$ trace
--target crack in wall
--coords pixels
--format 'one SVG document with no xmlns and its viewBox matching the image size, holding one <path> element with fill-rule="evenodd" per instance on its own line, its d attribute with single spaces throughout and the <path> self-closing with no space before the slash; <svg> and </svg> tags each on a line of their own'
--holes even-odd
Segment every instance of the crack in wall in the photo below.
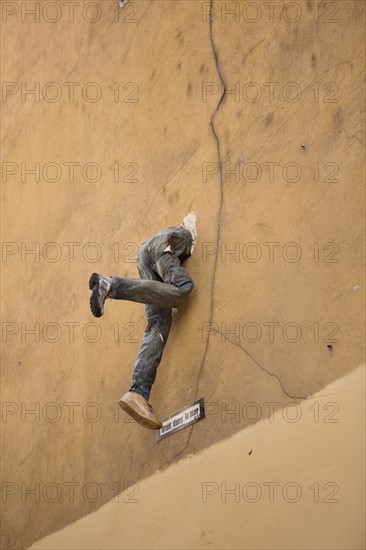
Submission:
<svg viewBox="0 0 366 550">
<path fill-rule="evenodd" d="M 220 199 L 219 203 L 216 228 L 216 243 L 220 243 L 221 231 L 221 226 L 222 210 L 224 198 L 223 187 L 223 176 L 220 145 L 220 141 L 214 125 L 214 121 L 217 113 L 223 101 L 226 94 L 226 84 L 221 71 L 216 48 L 213 36 L 213 0 L 211 0 L 210 9 L 210 40 L 215 60 L 217 72 L 218 72 L 222 85 L 222 94 L 214 112 L 211 117 L 210 124 L 216 143 L 217 154 L 219 170 Z M 218 257 L 216 253 L 215 258 L 211 283 L 210 310 L 209 322 L 212 323 L 213 316 L 214 298 L 215 287 Z M 195 400 L 197 397 L 199 382 L 208 349 L 209 340 L 208 338 L 199 369 L 196 385 Z"/>
<path fill-rule="evenodd" d="M 216 65 L 216 69 L 220 78 L 222 86 L 222 94 L 210 119 L 210 126 L 215 139 L 216 144 L 219 172 L 219 182 L 220 186 L 219 203 L 216 227 L 216 243 L 220 243 L 222 210 L 224 200 L 223 187 L 223 176 L 221 155 L 220 142 L 218 135 L 215 129 L 214 121 L 217 113 L 225 97 L 227 88 L 225 80 L 221 69 L 213 34 L 213 0 L 211 0 L 210 5 L 209 29 L 210 41 Z M 210 311 L 209 322 L 212 323 L 214 302 L 214 296 L 216 277 L 218 258 L 216 254 L 211 282 L 210 307 Z M 208 338 L 198 372 L 194 401 L 196 401 L 199 387 L 199 381 L 201 376 L 207 353 L 209 344 Z M 162 466 L 170 463 L 187 449 L 190 442 L 194 424 L 192 425 L 187 440 L 186 445 L 168 461 L 164 462 Z"/>
<path fill-rule="evenodd" d="M 212 331 L 224 337 L 226 341 L 235 346 L 238 346 L 261 370 L 277 380 L 280 386 L 283 393 L 289 398 L 297 400 L 303 400 L 307 398 L 307 396 L 297 396 L 289 394 L 285 389 L 281 380 L 278 375 L 264 368 L 245 348 L 239 343 L 234 342 L 230 340 L 220 331 L 212 328 Z"/>
</svg>

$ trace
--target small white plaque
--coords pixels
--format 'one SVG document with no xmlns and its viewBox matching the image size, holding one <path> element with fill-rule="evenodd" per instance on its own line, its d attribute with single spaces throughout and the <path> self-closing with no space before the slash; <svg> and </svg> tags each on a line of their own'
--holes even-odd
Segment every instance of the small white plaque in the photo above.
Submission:
<svg viewBox="0 0 366 550">
<path fill-rule="evenodd" d="M 159 441 L 180 430 L 185 428 L 194 423 L 205 418 L 204 402 L 204 398 L 201 398 L 193 404 L 178 411 L 170 415 L 162 420 L 162 428 L 158 430 L 156 435 L 157 441 Z"/>
</svg>

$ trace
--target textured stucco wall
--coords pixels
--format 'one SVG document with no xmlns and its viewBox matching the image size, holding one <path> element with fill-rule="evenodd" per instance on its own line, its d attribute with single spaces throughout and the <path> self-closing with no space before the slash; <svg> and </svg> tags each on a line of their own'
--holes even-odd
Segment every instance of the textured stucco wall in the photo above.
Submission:
<svg viewBox="0 0 366 550">
<path fill-rule="evenodd" d="M 362 297 L 364 290 L 359 254 L 362 247 L 363 172 L 359 159 L 364 147 L 362 128 L 364 2 L 350 1 L 327 3 L 297 2 L 295 7 L 272 12 L 260 1 L 257 9 L 241 1 L 235 17 L 225 12 L 225 2 L 132 1 L 125 11 L 115 11 L 116 2 L 78 3 L 72 16 L 63 2 L 58 13 L 39 2 L 39 21 L 24 12 L 32 2 L 3 3 L 1 78 L 6 84 L 2 105 L 3 178 L 2 183 L 3 239 L 3 278 L 2 301 L 3 339 L 2 396 L 5 406 L 3 420 L 2 474 L 7 490 L 2 547 L 22 547 L 98 508 L 129 482 L 135 482 L 268 416 L 270 402 L 276 409 L 309 396 L 362 362 Z M 138 245 L 154 231 L 179 222 L 189 209 L 197 213 L 199 241 L 194 256 L 185 263 L 197 286 L 177 315 L 152 394 L 152 403 L 161 418 L 203 396 L 210 405 L 208 420 L 156 444 L 154 434 L 130 422 L 114 405 L 128 384 L 145 325 L 143 306 L 130 303 L 107 303 L 106 316 L 96 322 L 89 312 L 87 282 L 92 271 L 136 277 L 134 258 Z M 39 177 L 27 172 L 39 164 Z M 36 486 L 41 496 L 25 493 Z M 236 328 L 226 342 L 222 334 Z M 228 408 L 240 413 L 229 417 Z M 36 95 L 25 93 L 35 87 Z"/>
</svg>

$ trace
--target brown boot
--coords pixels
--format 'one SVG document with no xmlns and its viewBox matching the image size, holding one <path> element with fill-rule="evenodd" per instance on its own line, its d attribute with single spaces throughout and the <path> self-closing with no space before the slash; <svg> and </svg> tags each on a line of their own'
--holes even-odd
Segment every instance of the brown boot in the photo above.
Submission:
<svg viewBox="0 0 366 550">
<path fill-rule="evenodd" d="M 133 418 L 137 422 L 143 426 L 150 429 L 157 430 L 162 427 L 162 423 L 155 415 L 152 407 L 143 396 L 136 392 L 129 391 L 119 400 L 119 404 L 123 410 Z"/>
</svg>

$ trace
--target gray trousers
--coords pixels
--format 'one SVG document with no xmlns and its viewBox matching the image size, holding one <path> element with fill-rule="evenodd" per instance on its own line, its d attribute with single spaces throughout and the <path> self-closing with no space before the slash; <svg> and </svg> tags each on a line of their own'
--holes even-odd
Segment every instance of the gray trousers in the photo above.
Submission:
<svg viewBox="0 0 366 550">
<path fill-rule="evenodd" d="M 178 307 L 193 288 L 194 284 L 188 273 L 181 265 L 179 258 L 171 252 L 165 252 L 155 261 L 155 251 L 144 244 L 139 249 L 137 260 L 137 266 L 140 279 L 124 278 L 113 277 L 112 293 L 111 299 L 126 300 L 144 303 L 147 323 L 141 348 L 135 363 L 133 373 L 133 380 L 130 390 L 141 394 L 148 400 L 169 334 L 172 322 L 172 307 Z"/>
</svg>

